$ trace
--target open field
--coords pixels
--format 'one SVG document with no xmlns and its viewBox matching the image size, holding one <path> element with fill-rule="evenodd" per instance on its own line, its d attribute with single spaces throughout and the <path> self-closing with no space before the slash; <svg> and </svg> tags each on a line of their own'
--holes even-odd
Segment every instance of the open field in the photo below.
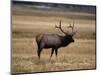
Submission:
<svg viewBox="0 0 100 75">
<path fill-rule="evenodd" d="M 31 9 L 22 7 L 17 7 L 13 9 L 12 18 L 12 73 L 20 73 L 35 72 L 54 71 L 66 70 L 89 69 L 94 69 L 96 68 L 95 49 L 95 14 L 84 13 L 74 12 L 76 13 L 70 12 L 66 12 L 48 11 L 44 11 L 35 9 Z M 66 28 L 70 23 L 72 24 L 74 18 L 75 24 L 75 28 L 77 31 L 77 33 L 74 38 L 75 38 L 75 42 L 66 47 L 60 48 L 58 52 L 58 57 L 57 61 L 55 56 L 54 54 L 50 62 L 49 60 L 51 51 L 50 49 L 44 49 L 41 55 L 41 59 L 39 62 L 37 55 L 36 50 L 37 52 L 37 46 L 35 41 L 35 37 L 36 35 L 42 33 L 55 34 L 64 35 L 57 29 L 55 29 L 55 24 L 58 25 L 60 18 L 62 21 L 62 26 L 65 31 L 67 30 Z"/>
<path fill-rule="evenodd" d="M 58 59 L 57 61 L 55 55 L 53 55 L 53 57 L 50 62 L 49 60 L 51 51 L 49 50 L 51 49 L 44 49 L 41 55 L 41 59 L 40 62 L 39 62 L 36 51 L 37 51 L 37 48 L 36 43 L 32 43 L 36 41 L 35 40 L 34 38 L 29 39 L 31 38 L 20 38 L 18 39 L 13 39 L 13 44 L 12 48 L 13 46 L 12 57 L 12 72 L 17 73 L 35 72 L 52 71 L 66 70 L 83 69 L 94 69 L 95 67 L 95 41 L 93 40 L 75 40 L 76 42 L 72 44 L 65 48 L 60 48 L 58 52 Z"/>
</svg>

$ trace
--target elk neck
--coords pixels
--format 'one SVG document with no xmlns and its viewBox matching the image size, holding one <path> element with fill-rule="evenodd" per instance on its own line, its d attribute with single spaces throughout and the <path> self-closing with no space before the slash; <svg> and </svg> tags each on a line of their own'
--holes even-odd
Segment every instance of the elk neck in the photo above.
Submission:
<svg viewBox="0 0 100 75">
<path fill-rule="evenodd" d="M 61 38 L 60 37 L 61 41 L 62 46 L 66 46 L 73 42 L 74 42 L 74 40 L 71 35 L 67 35 L 63 36 L 60 36 Z"/>
</svg>

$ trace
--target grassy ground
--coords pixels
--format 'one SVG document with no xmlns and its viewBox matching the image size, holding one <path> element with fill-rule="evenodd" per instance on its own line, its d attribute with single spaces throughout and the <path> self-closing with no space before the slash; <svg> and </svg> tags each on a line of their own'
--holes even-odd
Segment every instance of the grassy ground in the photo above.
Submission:
<svg viewBox="0 0 100 75">
<path fill-rule="evenodd" d="M 13 9 L 12 20 L 12 59 L 12 73 L 21 73 L 34 72 L 53 71 L 67 70 L 84 69 L 93 69 L 96 67 L 95 54 L 95 15 L 93 14 L 82 13 L 74 12 L 76 13 L 68 12 L 63 12 L 49 11 L 45 11 L 33 9 L 29 9 L 21 7 L 15 7 L 17 8 Z M 59 24 L 58 23 L 61 18 L 62 22 L 62 26 L 65 31 L 67 30 L 66 28 L 69 24 L 73 22 L 72 18 L 74 19 L 75 23 L 75 29 L 77 29 L 77 33 L 74 38 L 75 38 L 75 42 L 66 47 L 60 48 L 58 54 L 58 56 L 57 60 L 54 54 L 50 62 L 49 60 L 51 51 L 50 49 L 44 49 L 41 55 L 41 59 L 39 62 L 37 55 L 36 50 L 37 52 L 37 46 L 35 40 L 35 36 L 40 33 L 57 34 L 63 35 L 62 34 L 58 29 L 55 29 L 55 24 Z"/>
<path fill-rule="evenodd" d="M 58 58 L 58 59 L 57 61 L 55 55 L 53 55 L 53 57 L 50 62 L 49 60 L 51 51 L 49 50 L 51 49 L 44 49 L 41 55 L 41 59 L 39 62 L 37 55 L 36 50 L 37 52 L 37 48 L 36 43 L 32 43 L 35 42 L 34 37 L 33 39 L 27 38 L 21 38 L 19 39 L 13 39 L 13 43 L 12 60 L 13 61 L 12 66 L 12 72 L 16 73 L 31 72 L 35 72 L 52 71 L 66 70 L 81 69 L 94 69 L 95 67 L 95 40 L 75 40 L 75 43 L 72 44 L 65 48 L 63 48 L 59 49 Z"/>
</svg>

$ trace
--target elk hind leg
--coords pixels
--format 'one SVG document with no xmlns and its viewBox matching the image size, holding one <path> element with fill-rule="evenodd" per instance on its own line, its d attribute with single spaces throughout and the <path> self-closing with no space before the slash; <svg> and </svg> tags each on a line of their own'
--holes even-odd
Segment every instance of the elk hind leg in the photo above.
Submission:
<svg viewBox="0 0 100 75">
<path fill-rule="evenodd" d="M 38 47 L 38 50 L 37 53 L 40 60 L 40 57 L 42 50 L 44 46 L 43 42 L 42 44 L 41 42 L 40 47 Z"/>
<path fill-rule="evenodd" d="M 42 49 L 38 49 L 37 54 L 38 52 L 38 57 L 40 60 L 40 56 Z"/>
</svg>

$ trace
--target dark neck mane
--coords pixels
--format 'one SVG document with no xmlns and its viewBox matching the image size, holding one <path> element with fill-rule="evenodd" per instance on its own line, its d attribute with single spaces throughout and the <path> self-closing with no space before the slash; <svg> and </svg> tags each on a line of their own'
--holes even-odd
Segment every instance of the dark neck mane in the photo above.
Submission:
<svg viewBox="0 0 100 75">
<path fill-rule="evenodd" d="M 66 46 L 71 42 L 67 40 L 69 40 L 67 36 L 60 36 L 61 42 L 61 46 Z"/>
</svg>

